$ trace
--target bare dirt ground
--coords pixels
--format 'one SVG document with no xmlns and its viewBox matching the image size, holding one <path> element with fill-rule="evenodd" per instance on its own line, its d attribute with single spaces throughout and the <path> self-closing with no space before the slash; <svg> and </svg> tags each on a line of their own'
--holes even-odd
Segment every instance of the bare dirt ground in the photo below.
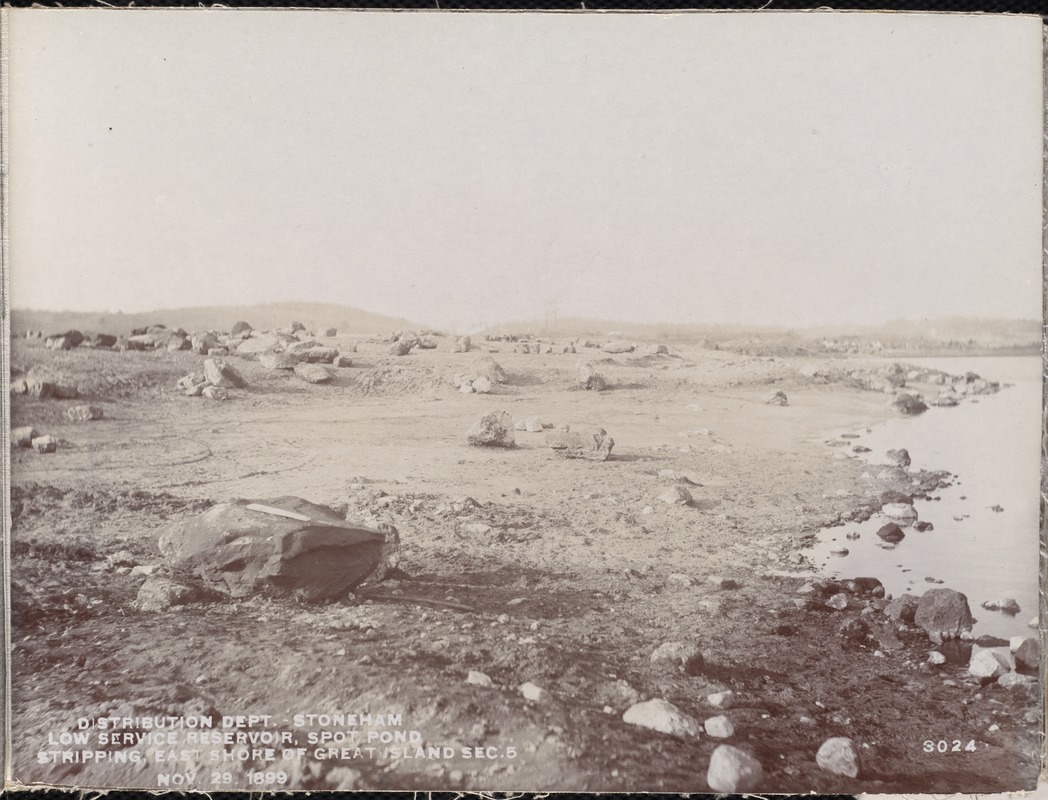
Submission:
<svg viewBox="0 0 1048 800">
<path fill-rule="evenodd" d="M 848 620 L 872 616 L 860 597 L 843 612 L 809 610 L 794 602 L 809 575 L 797 550 L 816 529 L 858 513 L 886 487 L 824 442 L 893 414 L 882 394 L 799 376 L 804 360 L 757 358 L 695 348 L 675 349 L 671 356 L 515 354 L 495 344 L 510 381 L 487 395 L 461 395 L 447 380 L 477 355 L 420 351 L 398 359 L 366 343 L 331 384 L 314 386 L 247 360 L 229 359 L 252 385 L 223 402 L 184 396 L 173 384 L 203 360 L 190 352 L 47 351 L 38 343 L 14 342 L 13 373 L 49 374 L 78 386 L 84 400 L 12 398 L 13 425 L 31 425 L 60 439 L 56 454 L 17 449 L 12 454 L 12 717 L 15 778 L 27 783 L 157 788 L 157 764 L 44 764 L 48 736 L 75 730 L 75 718 L 112 715 L 270 714 L 283 729 L 293 713 L 395 712 L 429 744 L 454 748 L 450 759 L 371 757 L 210 765 L 190 756 L 170 771 L 198 772 L 193 789 L 282 788 L 249 782 L 248 770 L 286 771 L 288 785 L 298 789 L 627 790 L 702 792 L 711 751 L 725 741 L 755 755 L 763 765 L 762 790 L 782 792 L 988 792 L 1032 787 L 1039 766 L 1032 690 L 979 685 L 960 666 L 929 669 L 924 633 L 894 628 L 897 650 L 849 633 Z M 142 565 L 161 564 L 155 541 L 164 524 L 225 500 L 297 495 L 367 523 L 392 522 L 403 541 L 402 576 L 380 588 L 400 600 L 344 601 L 315 607 L 264 599 L 200 602 L 158 613 L 140 613 L 132 605 L 144 577 L 113 569 L 106 559 L 126 550 Z M 493 408 L 550 422 L 591 422 L 605 427 L 617 443 L 608 462 L 562 461 L 536 433 L 517 432 L 515 449 L 469 447 L 464 433 L 479 416 Z M 724 712 L 736 730 L 729 739 L 674 737 L 625 723 L 621 715 L 632 702 L 662 697 L 700 721 Z M 862 773 L 854 780 L 818 768 L 815 753 L 829 736 L 848 736 L 861 746 Z M 672 641 L 698 645 L 705 663 L 691 674 L 649 661 L 653 649 Z M 575 388 L 575 362 L 585 356 L 597 360 L 614 387 L 599 393 Z M 691 507 L 660 503 L 667 468 L 693 479 Z M 105 419 L 87 423 L 67 421 L 64 410 L 83 401 L 104 407 Z M 925 753 L 925 740 L 977 741 L 974 752 Z M 730 688 L 735 706 L 721 713 L 705 698 Z M 546 689 L 546 700 L 529 702 L 517 688 L 526 681 Z M 493 748 L 494 759 L 464 759 L 462 749 Z M 465 683 L 471 669 L 490 676 L 491 688 Z M 790 396 L 785 408 L 764 402 L 774 388 Z M 469 606 L 468 612 L 406 598 L 426 598 Z"/>
</svg>

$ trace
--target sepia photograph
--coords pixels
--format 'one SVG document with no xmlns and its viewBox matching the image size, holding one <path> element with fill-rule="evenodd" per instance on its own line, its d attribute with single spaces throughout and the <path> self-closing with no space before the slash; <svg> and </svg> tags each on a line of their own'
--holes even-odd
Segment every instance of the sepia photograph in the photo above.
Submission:
<svg viewBox="0 0 1048 800">
<path fill-rule="evenodd" d="M 6 8 L 2 11 L 9 349 L 8 686 L 6 787 L 212 791 L 336 790 L 735 793 L 991 793 L 1033 790 L 1043 766 L 1039 545 L 1042 423 L 1043 32 L 1039 17 L 911 13 L 534 13 Z"/>
</svg>

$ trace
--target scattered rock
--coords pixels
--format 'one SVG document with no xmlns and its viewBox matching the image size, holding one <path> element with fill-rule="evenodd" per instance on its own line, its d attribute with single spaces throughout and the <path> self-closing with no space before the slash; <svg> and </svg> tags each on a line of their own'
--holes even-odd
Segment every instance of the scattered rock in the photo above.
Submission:
<svg viewBox="0 0 1048 800">
<path fill-rule="evenodd" d="M 917 415 L 925 411 L 929 408 L 923 401 L 920 395 L 905 393 L 900 393 L 892 400 L 892 406 L 905 415 Z"/>
<path fill-rule="evenodd" d="M 909 524 L 916 520 L 918 515 L 916 511 L 912 505 L 903 503 L 889 503 L 882 505 L 881 512 L 890 519 Z"/>
<path fill-rule="evenodd" d="M 726 793 L 740 793 L 753 791 L 758 788 L 763 776 L 762 766 L 754 757 L 735 747 L 728 745 L 720 745 L 712 753 L 707 772 L 707 784 L 712 791 Z"/>
<path fill-rule="evenodd" d="M 649 355 L 668 355 L 669 351 L 668 346 L 664 344 L 654 344 L 646 346 L 645 353 Z"/>
<path fill-rule="evenodd" d="M 910 625 L 914 624 L 916 612 L 920 601 L 917 596 L 910 594 L 903 594 L 889 602 L 885 609 L 885 614 L 890 618 L 895 621 Z"/>
<path fill-rule="evenodd" d="M 28 448 L 32 447 L 32 440 L 39 437 L 38 433 L 32 426 L 23 426 L 12 429 L 11 434 L 11 444 L 15 447 Z"/>
<path fill-rule="evenodd" d="M 270 500 L 242 500 L 219 504 L 197 515 L 171 523 L 164 528 L 157 543 L 170 568 L 195 575 L 211 589 L 236 598 L 265 593 L 311 600 L 340 598 L 361 584 L 379 580 L 399 562 L 399 536 L 391 525 L 378 530 L 351 525 L 327 506 L 315 504 L 298 497 L 286 496 Z M 247 508 L 254 503 L 294 514 L 293 518 Z"/>
<path fill-rule="evenodd" d="M 934 526 L 931 522 L 923 521 L 917 521 L 913 526 L 916 531 L 921 532 L 926 532 L 934 530 Z"/>
<path fill-rule="evenodd" d="M 734 694 L 730 689 L 725 691 L 714 693 L 707 696 L 707 701 L 714 707 L 722 709 L 730 709 L 734 704 Z"/>
<path fill-rule="evenodd" d="M 635 348 L 633 344 L 623 341 L 614 341 L 603 344 L 600 349 L 604 352 L 611 354 L 620 354 L 633 352 Z"/>
<path fill-rule="evenodd" d="M 920 598 L 914 618 L 915 624 L 923 629 L 933 638 L 955 638 L 965 631 L 970 631 L 973 623 L 967 598 L 964 594 L 948 588 L 929 589 Z"/>
<path fill-rule="evenodd" d="M 834 595 L 825 602 L 826 606 L 839 611 L 842 611 L 846 609 L 848 605 L 848 595 L 843 593 L 839 593 Z"/>
<path fill-rule="evenodd" d="M 530 417 L 524 420 L 524 430 L 527 432 L 542 432 L 546 426 L 540 417 Z"/>
<path fill-rule="evenodd" d="M 697 646 L 678 642 L 665 642 L 657 647 L 652 653 L 649 660 L 652 664 L 661 665 L 667 665 L 683 671 L 685 674 L 694 675 L 700 674 L 704 665 L 704 657 Z"/>
<path fill-rule="evenodd" d="M 563 458 L 602 461 L 608 460 L 615 443 L 613 438 L 602 428 L 595 425 L 572 423 L 546 434 L 545 440 L 548 447 Z"/>
<path fill-rule="evenodd" d="M 70 330 L 63 333 L 51 334 L 44 339 L 45 348 L 55 350 L 68 350 L 76 348 L 83 342 L 84 338 L 83 334 L 79 331 L 75 330 Z"/>
<path fill-rule="evenodd" d="M 231 327 L 231 335 L 235 337 L 241 336 L 245 334 L 250 334 L 253 330 L 252 326 L 245 321 L 238 321 Z"/>
<path fill-rule="evenodd" d="M 470 375 L 473 379 L 484 377 L 492 384 L 504 383 L 507 379 L 507 375 L 505 371 L 494 359 L 489 356 L 484 356 L 473 361 L 470 367 Z"/>
<path fill-rule="evenodd" d="M 494 684 L 489 676 L 481 672 L 471 670 L 468 674 L 465 682 L 470 685 L 475 685 L 487 688 L 493 688 Z"/>
<path fill-rule="evenodd" d="M 332 375 L 328 369 L 318 364 L 298 363 L 294 368 L 295 375 L 304 380 L 312 384 L 318 384 L 330 381 Z"/>
<path fill-rule="evenodd" d="M 971 658 L 968 669 L 969 674 L 985 682 L 997 680 L 1000 676 L 1010 671 L 1010 666 L 1006 658 L 993 650 L 979 650 Z"/>
<path fill-rule="evenodd" d="M 938 651 L 931 651 L 928 656 L 927 663 L 934 666 L 940 666 L 946 663 L 946 658 L 944 654 Z"/>
<path fill-rule="evenodd" d="M 227 389 L 233 388 L 246 389 L 248 385 L 246 381 L 235 368 L 221 360 L 207 358 L 204 362 L 204 373 L 207 380 L 210 384 Z"/>
<path fill-rule="evenodd" d="M 672 505 L 687 506 L 693 502 L 693 498 L 690 492 L 682 486 L 677 485 L 670 487 L 665 487 L 659 495 L 658 498 L 661 502 Z"/>
<path fill-rule="evenodd" d="M 1024 675 L 1017 672 L 1009 672 L 1000 676 L 997 680 L 998 685 L 1006 689 L 1013 689 L 1018 686 L 1030 686 L 1036 684 L 1036 678 L 1031 675 Z"/>
<path fill-rule="evenodd" d="M 635 704 L 624 713 L 622 718 L 624 722 L 679 737 L 698 737 L 702 728 L 698 721 L 683 712 L 671 703 L 661 698 L 658 698 Z"/>
<path fill-rule="evenodd" d="M 608 383 L 605 377 L 600 373 L 591 365 L 580 361 L 577 367 L 577 382 L 582 388 L 595 391 L 602 391 L 608 388 Z"/>
<path fill-rule="evenodd" d="M 853 778 L 857 777 L 859 773 L 859 753 L 853 741 L 846 737 L 832 737 L 824 742 L 820 747 L 816 756 L 816 762 L 819 767 L 835 774 Z"/>
<path fill-rule="evenodd" d="M 333 363 L 336 368 L 348 368 L 352 366 L 353 362 L 352 357 L 340 353 L 335 359 Z"/>
<path fill-rule="evenodd" d="M 904 504 L 912 506 L 914 504 L 914 500 L 912 496 L 896 490 L 887 490 L 880 495 L 880 501 L 882 505 L 897 504 Z"/>
<path fill-rule="evenodd" d="M 264 368 L 272 370 L 293 370 L 300 362 L 300 357 L 296 354 L 286 351 L 284 352 L 268 352 L 260 354 L 258 359 L 260 363 Z"/>
<path fill-rule="evenodd" d="M 473 446 L 483 446 L 511 448 L 515 446 L 512 421 L 508 413 L 501 411 L 492 411 L 483 416 L 473 424 L 466 435 L 467 443 Z"/>
<path fill-rule="evenodd" d="M 207 385 L 202 388 L 201 392 L 202 396 L 206 397 L 213 400 L 222 401 L 227 400 L 229 397 L 228 391 L 224 388 L 220 386 L 211 385 Z"/>
<path fill-rule="evenodd" d="M 704 728 L 708 736 L 715 738 L 729 738 L 734 735 L 734 728 L 729 719 L 725 716 L 721 715 L 707 719 L 704 723 Z"/>
<path fill-rule="evenodd" d="M 895 466 L 904 468 L 910 466 L 911 462 L 910 454 L 908 452 L 904 447 L 897 450 L 888 450 L 886 454 L 891 464 Z"/>
<path fill-rule="evenodd" d="M 39 453 L 54 453 L 57 448 L 57 440 L 54 436 L 48 435 L 35 437 L 31 441 L 31 445 L 34 450 Z"/>
<path fill-rule="evenodd" d="M 549 693 L 544 689 L 531 682 L 526 682 L 518 688 L 526 700 L 538 703 L 548 702 L 551 699 Z"/>
<path fill-rule="evenodd" d="M 485 377 L 477 377 L 472 381 L 471 386 L 473 392 L 478 393 L 490 393 L 493 387 L 492 382 Z"/>
<path fill-rule="evenodd" d="M 780 406 L 788 406 L 788 399 L 786 393 L 778 389 L 770 394 L 766 402 L 769 404 Z"/>
<path fill-rule="evenodd" d="M 395 356 L 405 356 L 409 354 L 415 343 L 414 341 L 406 341 L 402 339 L 391 344 L 389 350 L 389 354 Z"/>
<path fill-rule="evenodd" d="M 1037 639 L 1032 637 L 1026 637 L 1013 651 L 1017 670 L 1022 671 L 1036 672 L 1039 667 L 1039 644 Z"/>
<path fill-rule="evenodd" d="M 102 419 L 104 415 L 103 409 L 95 406 L 87 405 L 79 405 L 68 408 L 66 412 L 67 418 L 75 422 L 81 422 Z"/>
<path fill-rule="evenodd" d="M 198 598 L 200 594 L 197 590 L 167 577 L 153 575 L 148 577 L 139 589 L 135 602 L 136 609 L 143 612 L 163 612 L 175 606 L 182 605 L 192 602 Z"/>
</svg>

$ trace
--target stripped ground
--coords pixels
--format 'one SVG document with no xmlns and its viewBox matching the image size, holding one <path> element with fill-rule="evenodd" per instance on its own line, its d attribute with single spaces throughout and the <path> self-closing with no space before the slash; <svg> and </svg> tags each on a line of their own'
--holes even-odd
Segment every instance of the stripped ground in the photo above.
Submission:
<svg viewBox="0 0 1048 800">
<path fill-rule="evenodd" d="M 765 769 L 762 790 L 780 792 L 988 792 L 1032 787 L 1038 769 L 1033 690 L 979 686 L 959 667 L 927 668 L 928 639 L 910 628 L 892 632 L 897 649 L 842 633 L 868 602 L 859 599 L 844 612 L 805 610 L 793 603 L 810 574 L 798 550 L 818 528 L 859 515 L 886 486 L 824 441 L 894 414 L 883 395 L 842 380 L 800 376 L 801 359 L 758 358 L 692 347 L 664 356 L 493 353 L 510 378 L 490 395 L 460 395 L 447 380 L 477 356 L 420 351 L 399 359 L 366 342 L 330 385 L 313 386 L 250 361 L 230 359 L 252 386 L 223 402 L 182 396 L 173 383 L 202 360 L 189 352 L 52 351 L 16 341 L 12 361 L 14 374 L 46 375 L 74 385 L 106 418 L 78 425 L 63 416 L 73 400 L 12 399 L 13 426 L 29 424 L 61 440 L 54 455 L 18 449 L 12 457 L 12 773 L 23 783 L 157 788 L 157 763 L 38 764 L 50 734 L 74 731 L 77 717 L 156 715 L 272 715 L 271 726 L 289 728 L 293 713 L 394 712 L 429 745 L 452 748 L 450 758 L 373 757 L 214 764 L 189 758 L 171 770 L 198 773 L 192 788 L 583 790 L 707 791 L 706 769 L 716 738 L 680 739 L 626 724 L 621 713 L 635 700 L 662 697 L 701 721 L 718 713 L 705 698 L 726 688 L 735 692 L 730 743 L 756 755 Z M 113 565 L 161 563 L 155 542 L 162 525 L 226 500 L 289 495 L 329 505 L 362 523 L 394 523 L 403 542 L 402 574 L 378 588 L 384 597 L 311 606 L 266 600 L 206 601 L 154 614 L 137 612 L 132 602 L 143 579 Z M 588 421 L 605 427 L 617 442 L 610 461 L 563 461 L 545 446 L 542 434 L 518 432 L 515 449 L 469 448 L 463 435 L 474 420 L 494 408 L 555 423 Z M 859 742 L 864 762 L 857 780 L 831 774 L 815 765 L 815 751 L 831 735 Z M 705 664 L 691 673 L 650 663 L 650 652 L 667 640 L 699 645 Z M 593 360 L 613 386 L 600 394 L 575 387 L 575 362 Z M 658 474 L 667 469 L 688 477 L 693 503 L 681 508 L 657 500 L 674 481 Z M 976 741 L 975 750 L 925 753 L 925 740 Z M 250 769 L 285 773 L 287 783 L 249 784 Z M 545 702 L 529 702 L 516 688 L 527 680 L 547 690 Z M 490 689 L 464 682 L 471 669 L 491 677 Z M 790 397 L 784 408 L 764 402 L 778 388 Z M 497 758 L 462 758 L 478 746 Z M 304 744 L 309 727 L 292 732 Z"/>
</svg>

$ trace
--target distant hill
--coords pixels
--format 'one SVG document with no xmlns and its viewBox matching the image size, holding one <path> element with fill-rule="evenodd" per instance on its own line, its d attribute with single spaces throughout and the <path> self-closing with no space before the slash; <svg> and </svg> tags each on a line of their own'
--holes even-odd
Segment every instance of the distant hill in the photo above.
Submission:
<svg viewBox="0 0 1048 800">
<path fill-rule="evenodd" d="M 286 326 L 293 321 L 298 321 L 311 330 L 333 327 L 344 333 L 372 334 L 377 333 L 386 334 L 395 329 L 417 329 L 421 327 L 401 318 L 390 317 L 336 304 L 295 302 L 239 306 L 221 306 L 167 309 L 138 313 L 124 313 L 49 311 L 14 309 L 11 314 L 12 331 L 15 335 L 28 330 L 41 330 L 46 333 L 69 329 L 125 335 L 132 329 L 160 323 L 172 328 L 181 327 L 188 331 L 229 330 L 236 321 L 245 320 L 256 329 L 272 329 Z"/>
</svg>

